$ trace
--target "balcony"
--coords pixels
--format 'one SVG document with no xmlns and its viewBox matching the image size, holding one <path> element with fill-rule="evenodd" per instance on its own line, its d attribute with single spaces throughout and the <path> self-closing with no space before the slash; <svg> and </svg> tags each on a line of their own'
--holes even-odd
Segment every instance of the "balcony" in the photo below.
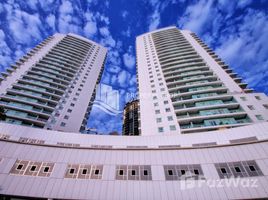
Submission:
<svg viewBox="0 0 268 200">
<path fill-rule="evenodd" d="M 196 112 L 201 110 L 217 108 L 228 108 L 230 109 L 237 108 L 239 105 L 240 104 L 233 100 L 224 101 L 220 100 L 208 100 L 210 101 L 198 102 L 190 104 L 175 105 L 174 108 L 176 114 L 179 115 L 179 113 Z M 196 104 L 198 103 L 205 103 L 203 104 Z M 215 103 L 212 103 L 213 102 Z"/>
<path fill-rule="evenodd" d="M 250 119 L 246 117 L 246 118 L 237 119 L 233 118 L 224 118 L 212 120 L 207 120 L 207 123 L 193 123 L 182 125 L 180 125 L 181 131 L 183 133 L 189 133 L 206 131 L 217 130 L 226 128 L 230 128 L 240 126 L 252 124 Z"/>
<path fill-rule="evenodd" d="M 226 111 L 222 112 L 213 112 L 205 114 L 204 110 L 199 111 L 199 113 L 189 113 L 182 115 L 177 115 L 177 120 L 181 125 L 181 123 L 183 124 L 193 122 L 199 122 L 204 120 L 216 118 L 231 117 L 239 117 L 241 118 L 246 117 L 247 113 L 241 109 L 237 109 L 229 110 L 226 108 L 218 109 L 218 110 L 222 110 L 226 109 Z"/>
</svg>

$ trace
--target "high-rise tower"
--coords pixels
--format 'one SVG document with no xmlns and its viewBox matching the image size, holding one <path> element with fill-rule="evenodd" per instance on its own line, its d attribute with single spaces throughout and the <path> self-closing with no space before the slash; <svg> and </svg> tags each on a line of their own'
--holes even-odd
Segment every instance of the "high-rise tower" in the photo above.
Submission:
<svg viewBox="0 0 268 200">
<path fill-rule="evenodd" d="M 84 130 L 87 122 L 87 117 L 91 109 L 92 103 L 95 97 L 95 86 L 99 81 L 102 73 L 107 52 L 105 48 L 83 37 L 73 34 L 55 34 L 42 42 L 34 48 L 13 65 L 7 71 L 2 73 L 0 85 L 0 106 L 4 107 L 7 116 L 6 122 L 34 127 L 71 132 L 78 132 Z"/>
<path fill-rule="evenodd" d="M 156 133 L 189 133 L 230 128 L 268 120 L 268 99 L 266 95 L 261 93 L 252 93 L 253 91 L 247 88 L 247 84 L 242 82 L 235 72 L 231 69 L 210 49 L 192 32 L 184 30 L 180 31 L 175 27 L 169 27 L 138 36 L 136 40 L 137 64 L 138 85 L 140 98 L 140 120 L 141 124 L 140 129 L 142 135 L 148 135 Z"/>
<path fill-rule="evenodd" d="M 129 135 L 135 136 L 139 135 L 139 128 L 138 130 L 139 124 L 138 117 L 139 101 L 137 100 L 132 100 L 126 104 L 124 108 L 123 119 L 123 124 L 122 135 Z"/>
</svg>

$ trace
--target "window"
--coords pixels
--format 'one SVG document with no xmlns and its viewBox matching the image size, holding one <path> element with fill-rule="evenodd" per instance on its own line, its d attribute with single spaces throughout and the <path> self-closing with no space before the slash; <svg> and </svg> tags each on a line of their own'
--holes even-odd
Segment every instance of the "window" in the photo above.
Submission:
<svg viewBox="0 0 268 200">
<path fill-rule="evenodd" d="M 158 103 L 154 103 L 155 108 L 156 106 L 160 106 L 159 105 Z"/>
<path fill-rule="evenodd" d="M 67 112 L 71 113 L 73 111 L 70 109 L 68 109 Z"/>
<path fill-rule="evenodd" d="M 67 123 L 61 122 L 60 126 L 64 127 L 66 124 Z"/>
<path fill-rule="evenodd" d="M 165 88 L 161 88 L 160 91 L 165 91 Z"/>
<path fill-rule="evenodd" d="M 264 117 L 263 119 L 262 115 L 255 115 L 258 120 L 264 120 Z"/>
<path fill-rule="evenodd" d="M 241 97 L 239 98 L 243 101 L 246 101 L 246 97 Z"/>
<path fill-rule="evenodd" d="M 97 169 L 95 171 L 95 175 L 98 175 L 100 171 Z"/>
<path fill-rule="evenodd" d="M 61 114 L 58 113 L 56 113 L 55 116 L 57 117 Z"/>
<path fill-rule="evenodd" d="M 248 105 L 248 108 L 251 110 L 255 110 L 254 106 L 252 105 Z"/>
<path fill-rule="evenodd" d="M 17 167 L 17 170 L 21 170 L 23 167 L 22 163 L 21 165 L 20 163 Z"/>
<path fill-rule="evenodd" d="M 77 98 L 74 97 L 73 100 L 76 101 L 77 101 Z"/>
<path fill-rule="evenodd" d="M 159 83 L 159 86 L 163 86 L 163 83 Z"/>
<path fill-rule="evenodd" d="M 87 174 L 87 169 L 83 169 L 82 172 L 82 174 Z"/>
<path fill-rule="evenodd" d="M 194 173 L 195 175 L 199 175 L 199 170 L 198 169 L 194 169 Z"/>
<path fill-rule="evenodd" d="M 168 101 L 164 101 L 165 106 L 167 103 L 168 105 Z"/>
<path fill-rule="evenodd" d="M 181 175 L 183 175 L 187 172 L 185 170 L 181 170 Z"/>
<path fill-rule="evenodd" d="M 66 115 L 65 114 L 64 119 L 69 119 L 69 117 L 70 116 Z"/>
<path fill-rule="evenodd" d="M 261 100 L 260 96 L 256 96 L 254 97 L 258 100 Z"/>
<path fill-rule="evenodd" d="M 146 170 L 144 170 L 143 173 L 144 176 L 147 176 L 148 175 L 148 171 Z"/>
<path fill-rule="evenodd" d="M 73 103 L 71 103 L 70 106 L 74 107 L 76 105 Z"/>
<path fill-rule="evenodd" d="M 167 117 L 168 121 L 172 121 L 173 119 L 173 117 L 171 116 L 169 116 Z"/>
<path fill-rule="evenodd" d="M 225 168 L 220 168 L 221 172 L 221 173 L 226 174 L 227 172 Z"/>
<path fill-rule="evenodd" d="M 135 170 L 132 170 L 131 173 L 132 176 L 135 176 L 136 172 L 135 174 Z"/>
<path fill-rule="evenodd" d="M 164 130 L 164 128 L 162 127 L 158 127 L 158 132 L 163 132 Z"/>
<path fill-rule="evenodd" d="M 74 174 L 75 170 L 76 169 L 71 168 L 69 171 L 70 174 Z"/>
<path fill-rule="evenodd" d="M 255 167 L 251 165 L 250 164 L 249 169 L 252 171 L 256 171 Z"/>
<path fill-rule="evenodd" d="M 166 108 L 165 110 L 166 112 L 170 112 L 170 108 Z"/>
<path fill-rule="evenodd" d="M 156 87 L 154 86 L 156 85 L 151 85 L 152 88 Z"/>
<path fill-rule="evenodd" d="M 235 167 L 235 171 L 239 173 L 241 172 L 241 171 L 240 167 Z"/>
<path fill-rule="evenodd" d="M 158 118 L 156 119 L 157 123 L 163 122 L 162 121 L 162 119 L 160 118 Z"/>
<path fill-rule="evenodd" d="M 152 90 L 152 93 L 156 93 L 156 90 Z"/>
<path fill-rule="evenodd" d="M 172 131 L 176 130 L 176 126 L 174 125 L 170 125 L 170 130 Z"/>
<path fill-rule="evenodd" d="M 37 166 L 32 166 L 30 169 L 30 171 L 35 171 L 36 167 Z"/>
<path fill-rule="evenodd" d="M 153 80 L 149 81 L 152 83 L 155 81 Z"/>
<path fill-rule="evenodd" d="M 124 175 L 124 171 L 123 170 L 119 170 L 119 174 L 120 176 Z"/>
<path fill-rule="evenodd" d="M 263 107 L 267 109 L 268 109 L 268 104 L 263 104 Z"/>
<path fill-rule="evenodd" d="M 155 96 L 153 96 L 153 100 L 156 100 L 158 98 Z"/>
<path fill-rule="evenodd" d="M 173 175 L 173 171 L 172 170 L 168 170 L 168 175 L 172 176 Z"/>
<path fill-rule="evenodd" d="M 45 167 L 43 171 L 46 173 L 47 172 L 49 172 L 49 167 Z"/>
<path fill-rule="evenodd" d="M 155 114 L 160 114 L 160 110 L 155 110 Z"/>
</svg>

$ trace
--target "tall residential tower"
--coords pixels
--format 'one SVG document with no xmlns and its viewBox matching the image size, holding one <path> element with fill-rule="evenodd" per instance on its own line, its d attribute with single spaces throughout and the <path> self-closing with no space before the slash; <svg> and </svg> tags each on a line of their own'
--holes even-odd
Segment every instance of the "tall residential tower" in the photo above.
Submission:
<svg viewBox="0 0 268 200">
<path fill-rule="evenodd" d="M 34 48 L 13 65 L 7 71 L 2 73 L 0 85 L 0 104 L 6 111 L 6 122 L 14 124 L 24 125 L 34 127 L 71 132 L 77 132 L 85 130 L 88 115 L 91 109 L 92 103 L 95 97 L 95 86 L 99 81 L 102 73 L 107 52 L 105 48 L 99 45 L 94 42 L 80 36 L 72 34 L 55 34 L 45 40 Z"/>
<path fill-rule="evenodd" d="M 189 133 L 216 130 L 230 128 L 268 120 L 268 99 L 266 95 L 261 93 L 253 93 L 235 72 L 231 69 L 210 49 L 192 32 L 184 30 L 179 30 L 175 27 L 169 27 L 138 36 L 136 40 L 137 64 L 138 85 L 140 98 L 140 130 L 142 135 L 158 134 L 165 133 L 169 134 L 174 133 Z"/>
</svg>

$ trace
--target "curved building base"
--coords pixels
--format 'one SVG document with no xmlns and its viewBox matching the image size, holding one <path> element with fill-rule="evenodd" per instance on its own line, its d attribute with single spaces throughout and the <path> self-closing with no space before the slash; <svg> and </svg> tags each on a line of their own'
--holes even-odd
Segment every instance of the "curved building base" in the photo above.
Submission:
<svg viewBox="0 0 268 200">
<path fill-rule="evenodd" d="M 268 198 L 268 122 L 241 127 L 218 131 L 186 135 L 148 136 L 131 137 L 123 136 L 101 136 L 66 133 L 6 124 L 0 124 L 0 193 L 5 196 L 30 197 L 49 199 L 187 199 L 245 199 Z"/>
</svg>

